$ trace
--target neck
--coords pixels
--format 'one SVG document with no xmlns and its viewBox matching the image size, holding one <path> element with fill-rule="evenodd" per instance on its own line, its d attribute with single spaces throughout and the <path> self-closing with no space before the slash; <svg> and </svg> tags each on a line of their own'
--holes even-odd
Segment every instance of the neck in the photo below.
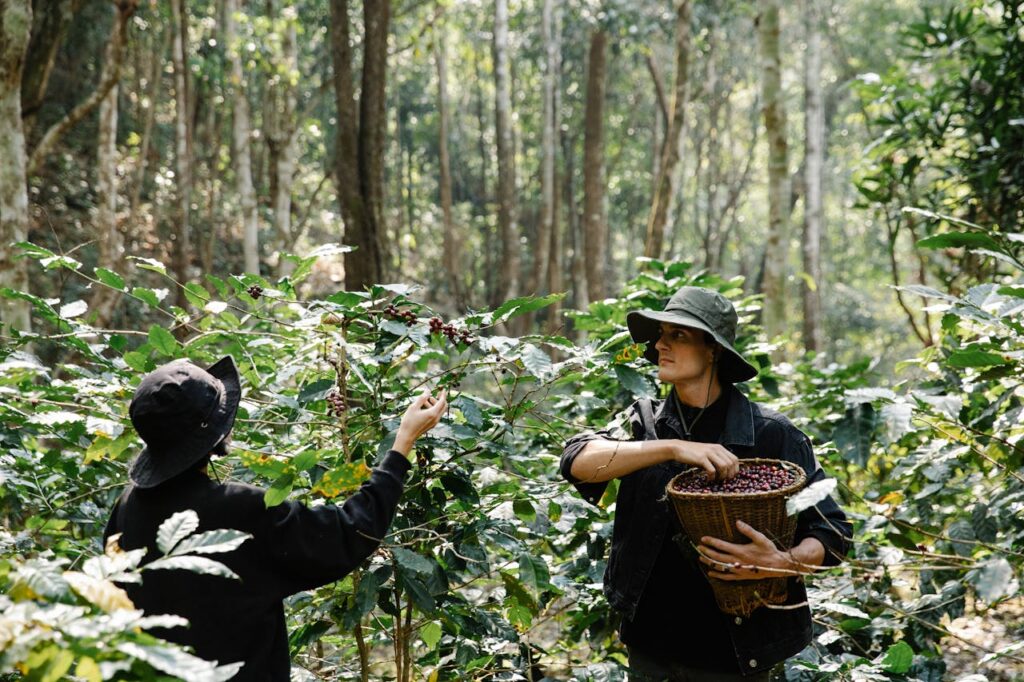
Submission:
<svg viewBox="0 0 1024 682">
<path fill-rule="evenodd" d="M 702 408 L 716 401 L 721 394 L 721 385 L 718 380 L 710 371 L 701 377 L 694 380 L 674 384 L 674 390 L 681 403 L 688 406 Z"/>
</svg>

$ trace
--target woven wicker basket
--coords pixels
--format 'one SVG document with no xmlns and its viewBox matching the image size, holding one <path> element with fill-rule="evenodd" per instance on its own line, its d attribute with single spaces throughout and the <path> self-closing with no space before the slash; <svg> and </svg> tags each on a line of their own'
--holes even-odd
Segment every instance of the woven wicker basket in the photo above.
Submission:
<svg viewBox="0 0 1024 682">
<path fill-rule="evenodd" d="M 786 514 L 786 500 L 805 485 L 806 475 L 800 466 L 783 460 L 752 458 L 740 460 L 740 467 L 759 464 L 767 464 L 781 466 L 797 475 L 796 480 L 787 487 L 771 491 L 748 493 L 711 493 L 683 492 L 673 489 L 677 480 L 703 475 L 703 471 L 695 468 L 688 469 L 672 479 L 666 487 L 666 493 L 672 501 L 683 530 L 694 545 L 699 544 L 703 536 L 716 537 L 737 544 L 746 543 L 750 540 L 736 529 L 736 521 L 741 520 L 774 540 L 779 549 L 791 549 L 796 527 L 796 516 Z M 758 607 L 767 604 L 781 604 L 786 601 L 788 580 L 784 577 L 744 581 L 724 581 L 709 577 L 718 607 L 725 613 L 747 617 Z M 702 571 L 708 568 L 701 562 Z"/>
</svg>

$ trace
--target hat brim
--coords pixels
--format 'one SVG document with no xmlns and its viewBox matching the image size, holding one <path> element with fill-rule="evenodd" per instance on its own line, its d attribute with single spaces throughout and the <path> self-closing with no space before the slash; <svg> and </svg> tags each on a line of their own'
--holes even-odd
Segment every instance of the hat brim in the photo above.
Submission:
<svg viewBox="0 0 1024 682">
<path fill-rule="evenodd" d="M 220 381 L 224 388 L 217 406 L 203 427 L 198 428 L 192 433 L 186 434 L 164 449 L 158 444 L 147 444 L 132 463 L 129 475 L 136 487 L 145 489 L 154 487 L 186 471 L 210 453 L 216 445 L 232 431 L 241 396 L 240 375 L 232 356 L 226 356 L 205 370 Z"/>
<path fill-rule="evenodd" d="M 646 344 L 644 357 L 653 364 L 658 365 L 658 352 L 654 345 L 661 333 L 660 325 L 664 323 L 697 329 L 709 333 L 726 352 L 719 361 L 718 374 L 720 380 L 732 383 L 739 383 L 753 378 L 758 374 L 758 370 L 745 360 L 726 339 L 712 329 L 705 322 L 694 316 L 679 312 L 641 310 L 628 313 L 626 320 L 631 337 L 635 343 Z"/>
</svg>

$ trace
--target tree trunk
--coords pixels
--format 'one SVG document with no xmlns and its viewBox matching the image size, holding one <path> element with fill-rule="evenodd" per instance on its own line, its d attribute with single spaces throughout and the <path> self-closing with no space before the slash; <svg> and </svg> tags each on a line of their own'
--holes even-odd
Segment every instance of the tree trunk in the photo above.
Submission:
<svg viewBox="0 0 1024 682">
<path fill-rule="evenodd" d="M 182 0 L 171 0 L 172 24 L 174 33 L 172 47 L 172 58 L 175 87 L 175 126 L 176 190 L 177 208 L 174 220 L 174 271 L 179 282 L 183 285 L 190 279 L 191 252 L 190 225 L 190 207 L 192 184 L 192 171 L 189 153 L 189 138 L 187 84 L 186 58 L 185 51 L 187 43 L 185 34 L 187 19 Z M 178 287 L 175 304 L 184 309 L 188 305 L 183 288 Z"/>
<path fill-rule="evenodd" d="M 32 9 L 30 0 L 0 0 L 0 157 L 3 161 L 0 165 L 0 286 L 28 292 L 28 273 L 25 258 L 16 258 L 12 244 L 27 240 L 29 224 L 25 140 L 23 131 L 21 101 L 21 80 L 32 24 Z M 19 300 L 1 299 L 0 304 L 0 322 L 11 328 L 27 332 L 31 327 L 29 302 Z"/>
<path fill-rule="evenodd" d="M 257 203 L 253 184 L 252 165 L 250 107 L 247 93 L 246 76 L 243 66 L 242 47 L 238 38 L 235 14 L 241 11 L 238 0 L 225 0 L 223 33 L 226 51 L 230 66 L 229 80 L 231 85 L 233 109 L 233 141 L 235 181 L 241 212 L 244 272 L 260 274 L 260 254 Z"/>
<path fill-rule="evenodd" d="M 93 93 L 64 117 L 49 128 L 31 154 L 28 161 L 28 176 L 37 174 L 43 162 L 61 137 L 69 130 L 97 107 L 119 80 L 120 76 L 120 67 L 123 51 L 121 47 L 125 41 L 126 24 L 137 8 L 138 0 L 119 0 L 115 3 L 117 8 L 117 18 L 114 23 L 108 45 L 115 45 L 116 61 L 109 70 L 104 67 L 104 76 Z"/>
<path fill-rule="evenodd" d="M 514 162 L 513 157 L 514 152 L 511 125 L 511 102 L 508 45 L 509 17 L 507 0 L 496 0 L 496 9 L 493 41 L 495 84 L 495 108 L 498 182 L 497 193 L 499 238 L 501 249 L 501 268 L 492 305 L 497 305 L 505 300 L 518 295 L 519 286 L 520 250 L 518 229 L 516 221 Z"/>
<path fill-rule="evenodd" d="M 554 7 L 552 39 L 548 54 L 551 71 L 552 103 L 551 121 L 552 137 L 551 172 L 550 246 L 547 261 L 547 289 L 549 293 L 559 293 L 563 291 L 562 258 L 562 236 L 560 216 L 560 180 L 555 155 L 561 147 L 561 126 L 562 18 L 561 5 Z M 562 301 L 558 300 L 548 308 L 547 334 L 558 334 L 563 322 L 561 313 Z"/>
<path fill-rule="evenodd" d="M 545 66 L 542 83 L 543 91 L 543 120 L 541 124 L 541 160 L 540 164 L 541 204 L 532 266 L 528 284 L 524 293 L 534 295 L 541 295 L 546 287 L 550 259 L 557 259 L 557 253 L 550 250 L 555 218 L 554 212 L 556 144 L 556 126 L 555 99 L 558 64 L 558 46 L 555 39 L 554 0 L 544 0 L 542 14 L 542 31 L 545 54 Z M 535 315 L 530 313 L 522 317 L 521 332 L 528 333 L 532 329 Z"/>
<path fill-rule="evenodd" d="M 297 47 L 297 17 L 290 16 L 284 37 L 282 49 L 285 65 L 289 73 L 288 77 L 278 79 L 273 88 L 272 95 L 269 99 L 271 110 L 265 125 L 267 129 L 266 136 L 272 157 L 273 194 L 272 198 L 275 230 L 278 238 L 278 275 L 284 276 L 293 272 L 293 262 L 280 256 L 285 252 L 291 252 L 294 248 L 298 235 L 292 226 L 292 188 L 298 157 L 298 132 L 296 124 L 297 97 L 292 74 L 297 75 L 298 66 Z"/>
<path fill-rule="evenodd" d="M 21 82 L 21 113 L 26 137 L 30 136 L 38 111 L 42 104 L 58 51 L 81 4 L 81 0 L 37 0 L 34 4 L 33 26 Z"/>
<path fill-rule="evenodd" d="M 606 62 L 607 34 L 598 27 L 591 32 L 587 72 L 587 86 L 584 117 L 584 142 L 583 179 L 584 187 L 582 233 L 588 300 L 599 300 L 605 297 L 605 265 L 607 260 L 604 163 L 604 112 L 606 81 Z"/>
<path fill-rule="evenodd" d="M 98 245 L 98 266 L 117 271 L 123 270 L 122 265 L 128 262 L 125 257 L 124 240 L 118 225 L 117 214 L 118 183 L 117 178 L 117 134 L 119 85 L 115 84 L 100 103 L 98 129 L 97 170 L 97 222 L 95 232 Z M 120 292 L 104 286 L 96 285 L 89 307 L 94 315 L 93 325 L 103 328 L 109 326 L 120 298 Z M 101 81 L 110 78 L 109 71 L 117 69 L 122 57 L 116 53 L 123 49 L 123 40 L 116 40 L 112 37 L 108 44 Z M 114 17 L 116 32 L 119 19 Z"/>
<path fill-rule="evenodd" d="M 383 160 L 386 120 L 384 116 L 386 66 L 390 16 L 389 0 L 366 0 L 363 7 L 365 28 L 361 88 L 357 114 L 353 80 L 353 63 L 347 0 L 331 0 L 332 52 L 338 120 L 337 148 L 335 169 L 345 232 L 344 242 L 357 248 L 345 256 L 345 285 L 347 289 L 360 289 L 383 279 L 383 262 L 382 253 L 384 234 L 383 200 L 384 194 Z"/>
<path fill-rule="evenodd" d="M 145 105 L 145 113 L 143 131 L 130 203 L 128 223 L 129 231 L 134 230 L 137 226 L 138 209 L 144 187 L 150 149 L 152 141 L 157 105 L 162 89 L 164 59 L 167 48 L 167 44 L 170 33 L 164 28 L 163 38 L 153 41 L 154 51 L 150 56 L 151 60 L 148 86 L 148 90 L 143 98 Z"/>
<path fill-rule="evenodd" d="M 779 48 L 780 0 L 761 0 L 761 12 L 757 22 L 761 56 L 762 80 L 762 109 L 769 146 L 768 170 L 769 174 L 769 222 L 765 250 L 764 272 L 762 288 L 764 303 L 762 318 L 767 337 L 771 339 L 783 332 L 785 327 L 785 284 L 789 235 L 789 214 L 790 186 L 786 118 L 781 81 L 781 64 Z"/>
<path fill-rule="evenodd" d="M 805 350 L 818 352 L 822 350 L 821 293 L 821 243 L 822 225 L 824 148 L 826 143 L 821 74 L 821 42 L 820 17 L 815 0 L 804 0 L 804 16 L 806 35 L 805 66 L 805 200 L 802 254 L 806 280 L 802 283 L 803 335 Z"/>
<path fill-rule="evenodd" d="M 684 125 L 688 85 L 688 73 L 691 45 L 691 31 L 690 27 L 691 7 L 689 0 L 680 0 L 676 7 L 675 87 L 673 92 L 671 117 L 668 123 L 651 210 L 649 215 L 644 253 L 647 257 L 660 258 L 663 250 L 665 228 L 669 221 L 671 203 L 675 194 L 677 179 L 675 172 L 680 156 L 681 133 Z"/>
<path fill-rule="evenodd" d="M 573 307 L 577 310 L 586 310 L 589 305 L 589 295 L 586 276 L 584 236 L 581 217 L 577 207 L 574 184 L 575 169 L 574 138 L 567 135 L 563 139 L 563 156 L 565 167 L 563 178 L 563 200 L 566 211 L 566 226 L 571 254 L 570 267 L 570 276 Z"/>
<path fill-rule="evenodd" d="M 448 280 L 449 294 L 457 310 L 462 311 L 465 303 L 460 284 L 460 273 L 458 249 L 452 215 L 452 186 L 448 145 L 449 127 L 446 54 L 446 37 L 441 29 L 433 42 L 433 49 L 438 79 L 439 157 L 440 183 L 439 190 L 443 219 L 443 267 Z"/>
</svg>

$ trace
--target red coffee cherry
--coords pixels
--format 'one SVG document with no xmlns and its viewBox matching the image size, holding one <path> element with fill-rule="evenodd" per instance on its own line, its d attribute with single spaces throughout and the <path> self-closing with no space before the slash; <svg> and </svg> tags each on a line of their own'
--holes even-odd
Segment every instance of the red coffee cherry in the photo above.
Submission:
<svg viewBox="0 0 1024 682">
<path fill-rule="evenodd" d="M 738 474 L 734 477 L 724 481 L 711 479 L 706 472 L 699 472 L 677 479 L 674 483 L 674 490 L 681 492 L 746 494 L 750 493 L 767 492 L 784 488 L 795 482 L 796 476 L 793 472 L 778 465 L 755 464 L 741 467 Z"/>
</svg>

